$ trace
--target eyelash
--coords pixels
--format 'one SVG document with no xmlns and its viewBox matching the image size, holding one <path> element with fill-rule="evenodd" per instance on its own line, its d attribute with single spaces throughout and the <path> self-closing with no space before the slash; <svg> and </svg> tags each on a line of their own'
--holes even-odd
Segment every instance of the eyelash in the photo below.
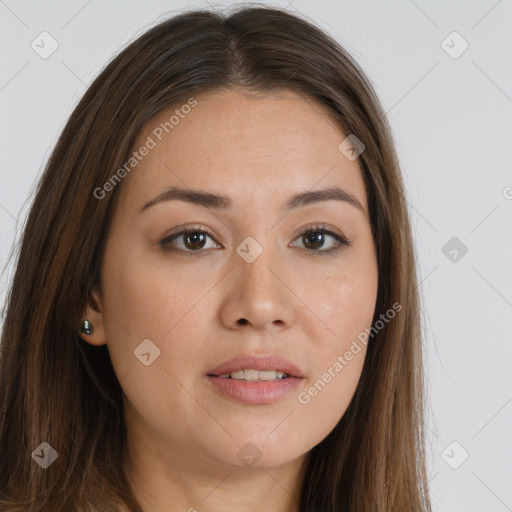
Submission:
<svg viewBox="0 0 512 512">
<path fill-rule="evenodd" d="M 202 233 L 208 235 L 216 243 L 214 236 L 206 229 L 202 225 L 187 228 L 170 236 L 165 238 L 158 243 L 165 252 L 180 253 L 187 253 L 194 257 L 199 256 L 206 251 L 201 249 L 195 250 L 190 250 L 178 249 L 171 246 L 170 243 L 181 236 L 194 233 Z M 323 256 L 328 254 L 332 254 L 343 248 L 351 245 L 351 241 L 329 230 L 322 224 L 309 227 L 298 235 L 296 239 L 305 235 L 313 233 L 319 233 L 326 234 L 334 238 L 337 242 L 335 246 L 327 250 L 304 249 L 304 250 L 313 254 L 310 255 L 317 256 L 315 255 Z"/>
</svg>

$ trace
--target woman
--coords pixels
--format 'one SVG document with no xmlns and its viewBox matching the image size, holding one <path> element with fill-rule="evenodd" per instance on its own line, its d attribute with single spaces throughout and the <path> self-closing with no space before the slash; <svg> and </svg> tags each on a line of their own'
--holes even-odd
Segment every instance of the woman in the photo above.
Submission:
<svg viewBox="0 0 512 512">
<path fill-rule="evenodd" d="M 421 329 L 413 245 L 399 166 L 384 113 L 366 76 L 344 49 L 310 22 L 278 8 L 248 7 L 226 16 L 203 10 L 183 13 L 152 28 L 123 50 L 94 81 L 70 117 L 44 172 L 26 225 L 7 307 L 0 352 L 0 485 L 2 510 L 59 511 L 283 510 L 294 511 L 430 511 L 424 455 Z"/>
</svg>

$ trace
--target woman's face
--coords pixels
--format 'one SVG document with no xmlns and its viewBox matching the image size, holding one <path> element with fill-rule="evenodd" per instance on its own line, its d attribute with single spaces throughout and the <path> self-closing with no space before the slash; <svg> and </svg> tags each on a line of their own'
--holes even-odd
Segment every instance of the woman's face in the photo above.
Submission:
<svg viewBox="0 0 512 512">
<path fill-rule="evenodd" d="M 133 150 L 138 152 L 136 166 L 123 178 L 101 269 L 102 293 L 94 292 L 100 311 L 89 308 L 86 315 L 95 329 L 94 335 L 82 337 L 97 346 L 106 343 L 124 395 L 131 452 L 185 467 L 275 468 L 298 460 L 328 435 L 344 414 L 358 384 L 366 351 L 362 342 L 353 350 L 357 335 L 371 326 L 377 295 L 377 264 L 368 213 L 367 200 L 358 159 L 349 159 L 338 148 L 348 134 L 343 134 L 317 102 L 289 91 L 250 99 L 236 91 L 224 91 L 195 96 L 195 100 L 159 114 L 138 137 Z M 343 190 L 359 203 L 316 196 L 307 195 L 330 188 Z M 184 198 L 164 200 L 142 208 L 173 186 Z M 342 245 L 334 236 L 350 239 L 350 246 Z M 230 365 L 218 367 L 235 358 L 248 358 Z M 234 379 L 218 376 L 235 370 Z M 273 370 L 291 375 L 280 380 Z M 304 195 L 304 199 L 289 204 L 296 195 Z M 209 196 L 191 196 L 193 190 Z M 241 376 L 257 381 L 236 380 Z M 192 233 L 179 235 L 187 227 Z"/>
</svg>

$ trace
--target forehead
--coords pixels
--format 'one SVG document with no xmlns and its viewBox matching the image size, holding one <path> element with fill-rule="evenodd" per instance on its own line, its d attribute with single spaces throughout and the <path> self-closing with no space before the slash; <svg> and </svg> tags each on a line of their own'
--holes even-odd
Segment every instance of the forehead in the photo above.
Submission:
<svg viewBox="0 0 512 512">
<path fill-rule="evenodd" d="M 332 186 L 339 186 L 356 196 L 366 209 L 366 196 L 358 160 L 351 161 L 337 148 L 347 136 L 335 122 L 327 108 L 305 95 L 286 90 L 270 94 L 248 95 L 242 92 L 225 90 L 197 95 L 188 101 L 161 112 L 147 124 L 136 139 L 132 152 L 144 146 L 151 147 L 124 179 L 121 202 L 125 208 L 139 209 L 143 204 L 169 186 L 196 189 L 206 189 L 233 197 L 235 205 L 242 207 L 248 201 L 269 202 L 281 195 L 286 198 L 296 192 Z"/>
</svg>

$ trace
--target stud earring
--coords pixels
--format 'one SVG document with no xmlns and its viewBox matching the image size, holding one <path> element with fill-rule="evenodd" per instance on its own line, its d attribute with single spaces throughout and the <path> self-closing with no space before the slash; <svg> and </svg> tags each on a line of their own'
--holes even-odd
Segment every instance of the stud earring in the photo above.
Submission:
<svg viewBox="0 0 512 512">
<path fill-rule="evenodd" d="M 81 332 L 87 335 L 88 335 L 92 334 L 93 330 L 93 326 L 87 319 L 83 321 L 81 325 Z"/>
</svg>

